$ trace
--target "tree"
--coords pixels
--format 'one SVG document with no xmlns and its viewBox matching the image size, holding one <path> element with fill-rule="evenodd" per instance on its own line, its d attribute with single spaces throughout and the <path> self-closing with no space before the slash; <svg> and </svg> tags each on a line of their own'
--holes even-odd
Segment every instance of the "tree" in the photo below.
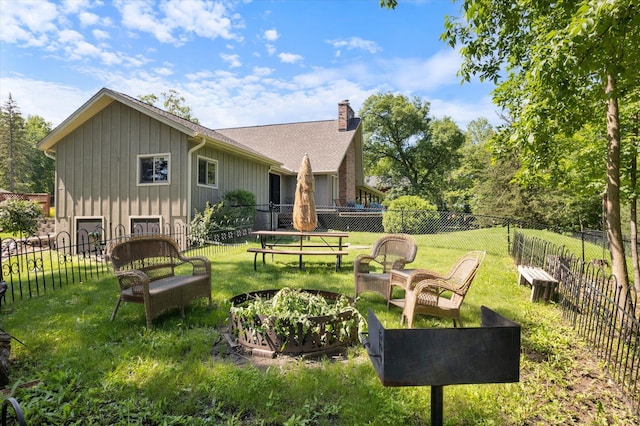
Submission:
<svg viewBox="0 0 640 426">
<path fill-rule="evenodd" d="M 24 191 L 24 183 L 26 180 L 24 174 L 27 169 L 27 157 L 28 147 L 24 135 L 24 121 L 19 108 L 10 93 L 8 99 L 0 109 L 0 186 L 5 188 L 11 192 L 15 192 Z"/>
<path fill-rule="evenodd" d="M 476 187 L 487 181 L 487 172 L 491 167 L 491 154 L 489 150 L 489 144 L 494 134 L 493 128 L 486 118 L 480 118 L 470 122 L 467 127 L 464 145 L 460 148 L 461 161 L 458 169 L 453 171 L 451 175 L 452 182 L 445 194 L 445 202 L 449 211 L 468 212 L 474 211 L 478 204 L 478 198 L 475 191 Z"/>
<path fill-rule="evenodd" d="M 439 216 L 436 206 L 432 204 L 428 201 L 418 196 L 405 195 L 390 201 L 382 220 L 383 227 L 386 233 L 398 233 L 419 234 L 427 232 L 436 232 Z"/>
<path fill-rule="evenodd" d="M 35 115 L 28 115 L 25 126 L 25 138 L 29 149 L 28 153 L 29 171 L 31 178 L 29 192 L 53 194 L 55 185 L 55 161 L 51 158 L 47 157 L 41 150 L 37 149 L 37 144 L 50 132 L 52 127 L 50 122 L 48 122 L 42 117 Z"/>
<path fill-rule="evenodd" d="M 165 110 L 177 116 L 185 119 L 197 124 L 199 121 L 197 118 L 192 116 L 193 112 L 190 106 L 185 105 L 186 100 L 177 90 L 171 89 L 167 92 L 160 92 L 163 99 L 163 105 Z M 152 106 L 158 102 L 159 98 L 155 94 L 139 95 L 140 100 Z"/>
<path fill-rule="evenodd" d="M 464 0 L 462 4 L 463 18 L 447 17 L 442 38 L 455 48 L 459 48 L 463 58 L 460 74 L 465 82 L 475 76 L 496 82 L 494 101 L 510 113 L 514 122 L 502 130 L 509 133 L 508 141 L 518 152 L 522 166 L 533 173 L 552 162 L 558 152 L 551 143 L 553 136 L 562 134 L 570 136 L 587 124 L 593 123 L 606 129 L 606 218 L 613 272 L 621 285 L 628 286 L 628 281 L 621 228 L 620 199 L 620 157 L 621 147 L 619 102 L 625 99 L 640 82 L 638 46 L 640 42 L 639 10 L 636 0 L 613 0 L 605 2 L 594 0 L 536 0 L 516 0 L 506 3 L 502 0 Z"/>
<path fill-rule="evenodd" d="M 38 222 L 43 216 L 43 212 L 41 207 L 38 203 L 30 201 L 10 199 L 0 203 L 0 227 L 4 232 L 8 232 L 14 234 L 19 232 L 21 233 L 31 234 L 37 230 Z"/>
<path fill-rule="evenodd" d="M 463 134 L 450 118 L 435 120 L 429 117 L 429 103 L 417 97 L 410 99 L 403 95 L 385 94 L 373 95 L 366 99 L 360 112 L 363 122 L 365 136 L 364 145 L 364 161 L 367 174 L 378 176 L 384 184 L 392 188 L 390 196 L 417 195 L 427 198 L 440 207 L 444 204 L 444 184 L 447 174 L 456 166 L 459 159 L 458 151 L 464 140 Z"/>
</svg>

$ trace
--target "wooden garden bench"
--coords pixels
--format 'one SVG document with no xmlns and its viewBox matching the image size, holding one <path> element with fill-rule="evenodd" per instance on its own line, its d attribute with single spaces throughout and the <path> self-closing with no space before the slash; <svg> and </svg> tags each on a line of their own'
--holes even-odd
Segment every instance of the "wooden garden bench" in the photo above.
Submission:
<svg viewBox="0 0 640 426">
<path fill-rule="evenodd" d="M 539 301 L 537 300 L 549 301 L 556 291 L 557 291 L 558 281 L 543 269 L 538 267 L 522 265 L 518 265 L 519 279 L 519 285 L 528 285 L 532 288 L 531 297 L 531 301 Z"/>
</svg>

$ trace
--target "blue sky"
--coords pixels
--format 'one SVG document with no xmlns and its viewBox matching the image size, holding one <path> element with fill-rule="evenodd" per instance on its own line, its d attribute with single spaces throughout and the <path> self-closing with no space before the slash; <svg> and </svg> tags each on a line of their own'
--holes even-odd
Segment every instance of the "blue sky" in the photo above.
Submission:
<svg viewBox="0 0 640 426">
<path fill-rule="evenodd" d="M 449 0 L 400 0 L 396 10 L 381 9 L 378 0 L 214 1 L 79 0 L 59 1 L 35 0 L 0 0 L 0 95 L 3 103 L 10 92 L 24 115 L 41 115 L 56 126 L 104 86 L 136 97 L 175 89 L 183 95 L 202 125 L 218 128 L 332 119 L 337 117 L 337 102 L 347 98 L 357 113 L 368 95 L 384 92 L 417 96 L 431 103 L 431 114 L 436 117 L 450 116 L 464 129 L 469 121 L 483 116 L 498 125 L 497 109 L 490 101 L 491 84 L 475 82 L 462 84 L 456 74 L 461 61 L 458 53 L 439 40 L 445 15 L 459 16 L 459 5 Z"/>
</svg>

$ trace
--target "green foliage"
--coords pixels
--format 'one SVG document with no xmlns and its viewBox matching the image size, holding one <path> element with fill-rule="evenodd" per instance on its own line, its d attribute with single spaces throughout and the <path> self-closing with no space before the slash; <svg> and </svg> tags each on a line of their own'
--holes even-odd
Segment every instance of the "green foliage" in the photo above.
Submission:
<svg viewBox="0 0 640 426">
<path fill-rule="evenodd" d="M 382 184 L 390 188 L 389 194 L 392 198 L 401 195 L 417 195 L 428 198 L 437 205 L 443 205 L 443 194 L 450 171 L 458 164 L 459 158 L 458 150 L 464 142 L 464 136 L 455 123 L 449 118 L 433 119 L 429 116 L 430 104 L 417 97 L 409 98 L 403 95 L 384 94 L 373 95 L 366 99 L 360 112 L 363 121 L 364 139 L 363 155 L 366 175 L 379 177 Z"/>
<path fill-rule="evenodd" d="M 167 92 L 160 92 L 163 99 L 163 106 L 165 110 L 177 116 L 197 124 L 200 122 L 197 118 L 192 116 L 193 112 L 190 106 L 185 105 L 186 99 L 179 92 L 174 89 L 171 89 Z M 138 96 L 140 100 L 152 106 L 156 104 L 159 99 L 157 95 L 152 94 Z"/>
<path fill-rule="evenodd" d="M 38 221 L 44 216 L 41 206 L 38 203 L 24 200 L 10 199 L 0 203 L 0 228 L 5 232 L 31 234 L 37 230 Z"/>
<path fill-rule="evenodd" d="M 327 336 L 325 331 L 321 329 L 318 323 L 310 321 L 310 317 L 336 316 L 342 313 L 350 313 L 354 316 L 342 322 L 342 326 L 339 330 L 327 329 L 327 331 L 334 332 L 339 341 L 349 337 L 352 329 L 363 329 L 367 326 L 365 320 L 350 302 L 346 296 L 342 295 L 336 300 L 331 302 L 320 295 L 285 287 L 280 290 L 271 298 L 267 299 L 258 297 L 240 306 L 235 306 L 230 309 L 244 324 L 251 325 L 256 331 L 264 334 L 268 330 L 274 331 L 278 335 L 287 336 L 290 326 L 300 323 L 302 334 L 293 336 L 297 338 L 303 336 L 310 332 L 318 334 L 323 341 Z M 257 322 L 256 318 L 263 318 Z"/>
<path fill-rule="evenodd" d="M 486 118 L 480 118 L 469 123 L 465 134 L 465 142 L 460 151 L 461 160 L 459 167 L 451 173 L 451 184 L 444 194 L 444 210 L 460 212 L 477 212 L 474 208 L 478 207 L 479 201 L 477 194 L 477 186 L 481 185 L 487 181 L 493 179 L 493 174 L 491 168 L 491 154 L 488 148 L 490 141 L 494 134 L 494 130 Z"/>
<path fill-rule="evenodd" d="M 417 196 L 401 196 L 390 202 L 387 209 L 384 213 L 382 222 L 385 232 L 390 233 L 399 233 L 418 234 L 424 232 L 425 229 L 432 229 L 436 228 L 428 223 L 431 222 L 436 222 L 439 218 L 436 206 L 424 199 Z"/>
<path fill-rule="evenodd" d="M 0 187 L 11 192 L 27 192 L 25 186 L 30 180 L 26 174 L 28 167 L 28 156 L 27 158 L 28 146 L 25 137 L 25 124 L 19 108 L 16 102 L 9 93 L 9 99 L 4 103 L 0 109 Z"/>
<path fill-rule="evenodd" d="M 505 7 L 502 0 L 464 0 L 462 17 L 447 17 L 442 38 L 462 53 L 463 63 L 459 74 L 468 82 L 474 76 L 490 80 L 497 84 L 493 99 L 509 116 L 509 123 L 502 128 L 502 142 L 507 146 L 503 149 L 516 153 L 523 172 L 518 177 L 546 178 L 549 166 L 561 170 L 563 160 L 571 157 L 571 152 L 565 152 L 561 138 L 570 138 L 589 125 L 598 126 L 602 135 L 606 135 L 606 161 L 598 166 L 606 184 L 605 216 L 614 272 L 624 288 L 628 285 L 621 222 L 621 150 L 622 139 L 620 129 L 626 127 L 621 121 L 620 106 L 637 101 L 640 82 L 640 56 L 636 54 L 640 39 L 640 11 L 635 0 L 585 1 L 518 0 Z"/>
<path fill-rule="evenodd" d="M 28 115 L 25 125 L 25 136 L 29 149 L 29 163 L 30 185 L 27 192 L 54 194 L 55 184 L 55 161 L 47 156 L 37 148 L 38 143 L 51 131 L 52 127 L 51 123 L 46 121 L 43 117 L 38 116 Z"/>
<path fill-rule="evenodd" d="M 2 105 L 0 117 L 0 188 L 19 193 L 53 193 L 55 174 L 55 165 L 53 160 L 45 156 L 43 152 L 37 149 L 37 144 L 51 129 L 51 124 L 45 121 L 41 116 L 29 116 L 25 121 L 15 100 L 9 94 L 9 99 Z"/>
<path fill-rule="evenodd" d="M 196 211 L 191 223 L 192 231 L 193 236 L 197 239 L 204 240 L 211 240 L 213 235 L 218 231 L 233 228 L 239 220 L 252 223 L 254 219 L 256 210 L 256 202 L 255 195 L 248 191 L 239 189 L 225 193 L 222 201 L 213 205 L 207 202 L 205 209 L 202 212 Z"/>
</svg>

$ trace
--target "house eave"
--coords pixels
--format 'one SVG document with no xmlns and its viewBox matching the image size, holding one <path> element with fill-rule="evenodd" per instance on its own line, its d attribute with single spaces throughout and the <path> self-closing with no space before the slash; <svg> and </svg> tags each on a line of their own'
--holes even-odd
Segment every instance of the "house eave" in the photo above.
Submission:
<svg viewBox="0 0 640 426">
<path fill-rule="evenodd" d="M 197 133 L 187 127 L 181 125 L 161 115 L 147 109 L 116 92 L 103 88 L 59 125 L 48 134 L 38 143 L 37 148 L 43 151 L 47 150 L 54 151 L 54 147 L 58 142 L 78 128 L 85 122 L 113 102 L 118 101 L 137 111 L 150 116 L 159 121 L 191 137 L 196 137 Z"/>
<path fill-rule="evenodd" d="M 193 142 L 198 143 L 201 138 L 205 138 L 206 142 L 217 150 L 227 153 L 259 163 L 264 164 L 272 168 L 279 168 L 282 164 L 278 161 L 262 155 L 248 151 L 243 150 L 237 146 L 229 144 L 224 141 L 219 140 L 203 134 L 196 134 L 193 138 Z"/>
</svg>

